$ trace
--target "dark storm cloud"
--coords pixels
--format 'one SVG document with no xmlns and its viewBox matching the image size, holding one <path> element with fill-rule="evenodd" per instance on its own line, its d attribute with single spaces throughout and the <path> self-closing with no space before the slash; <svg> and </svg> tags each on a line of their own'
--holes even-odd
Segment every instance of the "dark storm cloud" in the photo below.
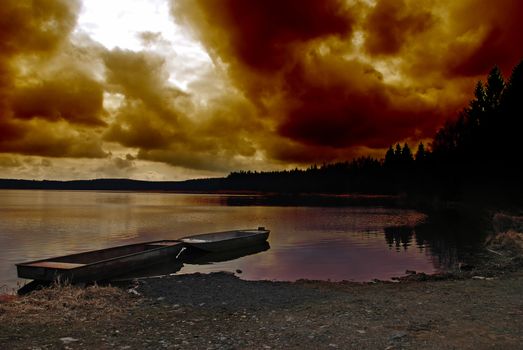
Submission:
<svg viewBox="0 0 523 350">
<path fill-rule="evenodd" d="M 295 45 L 324 36 L 335 35 L 345 36 L 351 30 L 352 24 L 351 15 L 343 1 L 290 0 L 284 1 L 273 0 L 261 1 L 226 0 L 222 1 L 197 1 L 173 2 L 175 14 L 190 22 L 197 20 L 202 27 L 207 26 L 201 33 L 207 43 L 211 44 L 209 48 L 221 56 L 231 56 L 241 62 L 254 69 L 268 72 L 283 68 L 297 51 Z M 216 28 L 214 32 L 211 27 Z"/>
<path fill-rule="evenodd" d="M 370 12 L 365 21 L 366 38 L 365 42 L 365 46 L 369 53 L 374 55 L 378 54 L 393 55 L 398 53 L 404 45 L 405 45 L 418 34 L 425 31 L 433 25 L 434 21 L 432 13 L 424 8 L 423 2 L 418 2 L 409 6 L 405 0 L 381 0 L 377 4 Z"/>
<path fill-rule="evenodd" d="M 373 147 L 383 147 L 399 138 L 408 137 L 421 128 L 421 134 L 429 134 L 440 120 L 434 118 L 434 106 L 419 99 L 407 89 L 388 85 L 375 67 L 358 59 L 348 59 L 343 56 L 352 46 L 353 31 L 364 8 L 362 4 L 350 6 L 344 1 L 289 1 L 285 2 L 265 1 L 229 1 L 218 11 L 216 2 L 196 1 L 176 1 L 172 11 L 180 20 L 191 25 L 204 43 L 215 55 L 215 59 L 224 61 L 235 84 L 244 91 L 258 108 L 261 118 L 273 118 L 276 122 L 276 130 L 281 137 L 288 138 L 310 146 L 344 148 L 366 145 Z M 406 22 L 424 20 L 412 15 L 395 20 L 404 23 L 404 33 L 412 33 L 418 25 L 409 26 Z M 402 40 L 399 31 L 394 40 Z M 278 156 L 270 151 L 269 156 Z M 390 47 L 383 52 L 391 52 Z"/>
<path fill-rule="evenodd" d="M 505 74 L 523 57 L 523 27 L 519 18 L 523 10 L 523 2 L 507 0 L 492 1 L 342 0 L 172 0 L 172 15 L 201 42 L 213 61 L 196 73 L 183 67 L 176 71 L 183 47 L 167 41 L 165 33 L 143 32 L 138 35 L 146 49 L 142 51 L 109 50 L 87 38 L 83 43 L 79 33 L 74 31 L 81 3 L 73 0 L 4 0 L 0 9 L 0 153 L 9 153 L 3 161 L 5 169 L 19 155 L 50 157 L 106 157 L 107 169 L 127 170 L 144 160 L 160 162 L 184 168 L 222 172 L 268 164 L 268 168 L 347 159 L 364 154 L 380 155 L 389 144 L 406 140 L 414 142 L 431 137 L 437 128 L 467 104 L 476 80 L 482 78 L 494 64 L 500 65 Z M 176 87 L 177 74 L 187 83 L 187 88 Z M 121 153 L 111 158 L 104 148 Z M 127 152 L 137 159 L 123 159 Z"/>
<path fill-rule="evenodd" d="M 449 47 L 452 51 L 456 50 L 460 55 L 454 64 L 450 63 L 450 74 L 471 76 L 482 75 L 496 64 L 502 68 L 508 74 L 516 63 L 523 58 L 523 23 L 520 18 L 523 11 L 523 2 L 515 0 L 502 0 L 498 1 L 469 1 L 467 6 L 460 7 L 454 17 L 459 34 L 473 33 L 474 39 L 464 43 L 458 42 Z"/>
<path fill-rule="evenodd" d="M 272 130 L 278 135 L 262 141 L 268 157 L 288 161 L 305 162 L 352 157 L 357 149 L 381 149 L 396 141 L 408 139 L 413 140 L 430 137 L 443 122 L 467 103 L 465 99 L 474 83 L 466 69 L 477 76 L 486 72 L 493 64 L 507 62 L 514 64 L 521 56 L 520 48 L 514 50 L 514 44 L 523 31 L 518 23 L 518 1 L 491 3 L 438 1 L 380 0 L 373 5 L 363 1 L 249 1 L 233 0 L 217 2 L 210 1 L 172 0 L 172 11 L 176 20 L 189 26 L 211 54 L 216 64 L 225 66 L 233 82 L 256 107 L 260 119 L 272 121 Z M 295 149 L 284 151 L 278 146 L 285 145 Z M 449 51 L 449 47 L 461 48 L 459 52 Z M 497 54 L 488 54 L 494 47 Z M 479 26 L 485 30 L 476 32 Z M 501 28 L 497 23 L 507 24 Z"/>
<path fill-rule="evenodd" d="M 292 90 L 296 92 L 289 97 L 290 105 L 287 110 L 287 117 L 280 125 L 279 130 L 282 135 L 300 141 L 305 144 L 338 148 L 358 146 L 383 147 L 399 139 L 407 138 L 418 130 L 425 131 L 425 136 L 430 134 L 438 120 L 433 111 L 435 107 L 421 101 L 417 98 L 415 93 L 402 89 L 395 88 L 384 84 L 381 75 L 370 66 L 356 61 L 341 60 L 335 57 L 310 60 L 293 78 Z"/>
</svg>

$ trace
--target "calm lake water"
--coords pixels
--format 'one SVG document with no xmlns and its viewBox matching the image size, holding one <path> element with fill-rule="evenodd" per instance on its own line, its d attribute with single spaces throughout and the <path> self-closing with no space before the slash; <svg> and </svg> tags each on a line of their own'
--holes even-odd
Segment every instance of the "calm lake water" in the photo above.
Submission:
<svg viewBox="0 0 523 350">
<path fill-rule="evenodd" d="M 177 273 L 183 273 L 242 270 L 240 277 L 249 280 L 261 279 L 291 281 L 302 278 L 339 281 L 343 280 L 364 281 L 404 275 L 407 269 L 430 273 L 445 269 L 457 263 L 462 253 L 470 251 L 477 243 L 469 232 L 476 230 L 474 226 L 454 218 L 428 218 L 423 214 L 414 210 L 377 207 L 318 207 L 242 205 L 230 205 L 239 201 L 227 195 L 115 192 L 54 191 L 32 191 L 0 190 L 0 286 L 9 291 L 24 282 L 16 277 L 15 263 L 131 243 L 163 239 L 176 239 L 190 234 L 264 226 L 271 230 L 269 246 L 242 257 L 232 256 L 233 260 L 202 264 L 185 264 Z M 243 198 L 240 203 L 248 202 Z"/>
</svg>

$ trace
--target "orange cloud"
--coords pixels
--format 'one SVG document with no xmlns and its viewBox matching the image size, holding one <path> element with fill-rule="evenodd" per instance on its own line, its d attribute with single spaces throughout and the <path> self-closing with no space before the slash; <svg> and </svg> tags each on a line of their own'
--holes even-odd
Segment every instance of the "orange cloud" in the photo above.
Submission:
<svg viewBox="0 0 523 350">
<path fill-rule="evenodd" d="M 0 9 L 0 16 L 2 20 L 0 24 L 0 48 L 3 58 L 22 53 L 49 53 L 56 49 L 63 41 L 75 26 L 76 22 L 76 16 L 80 6 L 79 1 L 73 0 L 50 0 L 42 1 L 20 0 L 4 0 Z"/>
<path fill-rule="evenodd" d="M 451 50 L 458 50 L 458 58 L 450 67 L 450 74 L 474 76 L 483 75 L 496 64 L 508 73 L 523 56 L 523 24 L 520 18 L 523 11 L 523 1 L 502 0 L 494 2 L 487 1 L 483 2 L 473 1 L 466 2 L 463 6 L 457 9 L 452 19 L 458 34 L 462 37 L 468 34 L 475 34 L 475 38 L 470 40 L 464 44 L 460 42 L 451 42 Z"/>
<path fill-rule="evenodd" d="M 482 78 L 494 64 L 499 64 L 506 74 L 523 56 L 523 27 L 518 15 L 523 12 L 522 2 L 507 0 L 492 2 L 465 1 L 368 0 L 221 0 L 172 0 L 172 16 L 203 44 L 212 61 L 196 73 L 192 67 L 177 70 L 176 45 L 160 32 L 143 32 L 138 36 L 147 48 L 139 52 L 120 49 L 109 50 L 74 31 L 80 5 L 80 0 L 5 0 L 0 8 L 0 137 L 3 169 L 15 169 L 17 155 L 71 158 L 104 158 L 93 173 L 117 175 L 138 171 L 139 165 L 156 163 L 156 169 L 165 169 L 168 164 L 183 172 L 195 169 L 206 175 L 223 173 L 241 168 L 269 169 L 349 159 L 364 154 L 380 155 L 389 144 L 406 140 L 413 142 L 431 137 L 440 125 L 467 104 L 476 80 Z M 173 83 L 176 77 L 183 78 L 182 89 Z"/>
<path fill-rule="evenodd" d="M 151 53 L 116 50 L 106 52 L 103 56 L 106 68 L 106 82 L 110 91 L 123 96 L 123 102 L 113 111 L 114 120 L 105 131 L 104 140 L 117 143 L 126 147 L 137 149 L 137 159 L 167 163 L 172 165 L 195 169 L 225 172 L 243 164 L 236 157 L 244 158 L 254 155 L 256 150 L 251 141 L 246 135 L 247 130 L 254 135 L 257 122 L 253 120 L 248 103 L 237 101 L 242 99 L 234 96 L 221 96 L 216 102 L 212 99 L 205 101 L 205 107 L 200 108 L 193 103 L 192 97 L 170 84 L 165 59 Z"/>
<path fill-rule="evenodd" d="M 74 124 L 81 124 L 99 126 L 105 125 L 105 123 L 101 118 L 103 111 L 103 88 L 101 84 L 81 72 L 75 72 L 73 71 L 60 74 L 49 80 L 41 80 L 30 86 L 21 87 L 15 90 L 12 100 L 12 110 L 14 118 L 23 119 L 41 118 L 52 121 L 57 121 L 62 119 Z"/>
<path fill-rule="evenodd" d="M 19 130 L 18 135 L 7 137 L 3 136 L 0 140 L 0 151 L 7 153 L 15 153 L 29 155 L 36 155 L 52 157 L 71 157 L 102 158 L 108 156 L 107 152 L 103 151 L 100 141 L 97 135 L 87 130 L 79 130 L 71 129 L 69 125 L 65 122 L 53 123 L 43 120 L 36 119 L 29 122 L 21 123 L 15 121 L 7 125 L 12 125 Z"/>
<path fill-rule="evenodd" d="M 433 16 L 429 9 L 424 9 L 424 4 L 417 1 L 408 3 L 404 0 L 380 0 L 364 20 L 365 30 L 365 47 L 371 55 L 391 55 L 398 54 L 405 45 L 410 41 L 415 40 L 415 36 L 425 31 L 435 24 Z"/>
<path fill-rule="evenodd" d="M 124 96 L 124 101 L 115 113 L 116 121 L 110 125 L 105 134 L 105 140 L 117 142 L 127 147 L 150 149 L 165 148 L 173 141 L 182 137 L 186 131 L 179 125 L 184 116 L 177 104 L 186 95 L 181 91 L 167 84 L 168 73 L 165 69 L 165 62 L 163 58 L 150 54 L 116 49 L 105 53 L 103 57 L 106 68 L 106 82 L 111 92 L 119 93 Z"/>
<path fill-rule="evenodd" d="M 60 157 L 104 157 L 108 154 L 102 150 L 101 145 L 94 132 L 86 127 L 101 127 L 105 125 L 102 118 L 103 110 L 103 86 L 86 72 L 67 63 L 72 57 L 56 58 L 70 47 L 69 35 L 74 28 L 80 4 L 78 1 L 59 0 L 39 1 L 3 1 L 0 11 L 2 19 L 0 26 L 0 125 L 0 152 Z M 49 67 L 52 60 L 57 60 L 58 67 Z"/>
<path fill-rule="evenodd" d="M 18 158 L 10 156 L 0 156 L 0 168 L 15 168 L 21 166 L 22 164 Z"/>
<path fill-rule="evenodd" d="M 520 6 L 513 1 L 505 1 L 501 4 L 479 5 L 474 2 L 430 2 L 378 0 L 374 3 L 337 1 L 251 1 L 231 0 L 222 2 L 178 0 L 172 2 L 172 13 L 176 20 L 190 27 L 212 55 L 214 62 L 225 67 L 233 83 L 254 104 L 259 119 L 270 120 L 263 125 L 276 134 L 261 142 L 267 157 L 290 162 L 307 162 L 344 159 L 358 154 L 358 150 L 380 150 L 397 141 L 425 139 L 432 136 L 439 126 L 467 103 L 475 79 L 482 76 L 493 64 L 516 63 L 523 55 L 520 49 L 513 50 L 515 41 L 523 31 L 516 15 Z M 497 51 L 495 55 L 479 54 L 486 44 Z M 474 16 L 461 17 L 468 8 Z M 461 47 L 459 52 L 448 51 L 448 47 Z M 474 32 L 480 25 L 484 27 L 483 34 Z M 294 147 L 283 151 L 280 146 Z M 505 8 L 513 8 L 509 15 Z M 501 56 L 511 50 L 511 55 Z M 503 22 L 507 27 L 496 25 Z"/>
</svg>

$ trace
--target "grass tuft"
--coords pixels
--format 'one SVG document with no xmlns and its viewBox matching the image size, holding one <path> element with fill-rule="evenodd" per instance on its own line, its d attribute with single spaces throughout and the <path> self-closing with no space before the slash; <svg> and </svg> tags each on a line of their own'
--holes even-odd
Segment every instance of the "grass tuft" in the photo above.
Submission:
<svg viewBox="0 0 523 350">
<path fill-rule="evenodd" d="M 78 320 L 82 321 L 87 318 L 106 317 L 117 317 L 122 314 L 125 309 L 139 302 L 139 298 L 130 295 L 124 291 L 118 288 L 109 286 L 99 286 L 95 285 L 84 288 L 63 283 L 59 283 L 46 288 L 31 293 L 22 297 L 12 295 L 4 294 L 0 297 L 0 323 L 6 318 L 23 320 L 29 318 L 35 318 L 44 323 L 52 322 L 58 318 L 62 320 L 65 319 L 73 321 Z"/>
</svg>

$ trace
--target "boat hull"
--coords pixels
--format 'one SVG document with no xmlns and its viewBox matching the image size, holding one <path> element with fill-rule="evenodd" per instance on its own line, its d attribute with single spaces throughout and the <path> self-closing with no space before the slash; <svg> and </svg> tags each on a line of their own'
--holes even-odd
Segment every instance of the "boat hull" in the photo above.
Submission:
<svg viewBox="0 0 523 350">
<path fill-rule="evenodd" d="M 191 236 L 180 239 L 180 241 L 192 247 L 211 252 L 220 252 L 244 248 L 250 246 L 259 245 L 267 241 L 270 231 L 268 230 L 245 230 L 241 231 L 231 231 Z"/>
<path fill-rule="evenodd" d="M 175 257 L 184 246 L 176 241 L 156 241 L 147 243 L 137 244 L 105 249 L 49 259 L 17 264 L 17 277 L 45 281 L 67 281 L 75 283 L 80 282 L 107 280 L 132 271 Z"/>
</svg>

